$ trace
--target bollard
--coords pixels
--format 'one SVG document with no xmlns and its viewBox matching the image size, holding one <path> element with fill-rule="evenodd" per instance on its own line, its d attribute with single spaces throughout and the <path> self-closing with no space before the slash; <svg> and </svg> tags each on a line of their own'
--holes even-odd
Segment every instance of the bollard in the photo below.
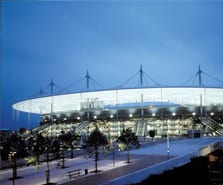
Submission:
<svg viewBox="0 0 223 185">
<path fill-rule="evenodd" d="M 85 175 L 89 174 L 88 173 L 88 169 L 85 169 Z"/>
</svg>

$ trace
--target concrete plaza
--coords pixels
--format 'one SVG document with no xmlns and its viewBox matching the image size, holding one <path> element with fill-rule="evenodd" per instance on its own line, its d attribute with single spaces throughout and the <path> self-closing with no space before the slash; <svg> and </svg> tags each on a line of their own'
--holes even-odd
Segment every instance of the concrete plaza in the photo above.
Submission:
<svg viewBox="0 0 223 185">
<path fill-rule="evenodd" d="M 190 161 L 191 157 L 196 156 L 205 155 L 215 149 L 216 145 L 215 143 L 223 143 L 223 137 L 201 137 L 201 138 L 170 140 L 169 143 L 169 150 L 167 150 L 167 141 L 158 142 L 156 141 L 142 144 L 141 148 L 130 151 L 130 163 L 125 162 L 127 159 L 126 152 L 117 152 L 114 160 L 113 155 L 105 156 L 100 156 L 98 163 L 98 173 L 93 172 L 95 168 L 94 163 L 94 158 L 88 158 L 84 155 L 80 155 L 72 159 L 66 159 L 65 164 L 66 168 L 61 169 L 56 167 L 57 161 L 52 161 L 49 163 L 50 169 L 50 181 L 51 183 L 67 185 L 75 184 L 94 185 L 129 184 L 139 182 L 150 174 L 159 173 L 174 166 L 178 166 Z M 46 183 L 46 163 L 42 163 L 38 169 L 34 166 L 18 168 L 17 174 L 20 178 L 13 180 L 9 179 L 12 177 L 12 169 L 1 170 L 0 183 L 2 185 L 40 185 Z M 71 179 L 66 175 L 68 171 L 74 170 L 75 169 L 81 169 L 81 173 L 79 177 L 73 178 Z M 88 171 L 87 175 L 85 169 L 89 170 Z"/>
</svg>

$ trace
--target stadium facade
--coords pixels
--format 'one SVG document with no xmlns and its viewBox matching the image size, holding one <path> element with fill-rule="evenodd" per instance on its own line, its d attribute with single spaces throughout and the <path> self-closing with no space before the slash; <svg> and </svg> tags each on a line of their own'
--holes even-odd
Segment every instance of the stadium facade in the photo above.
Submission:
<svg viewBox="0 0 223 185">
<path fill-rule="evenodd" d="M 156 137 L 170 136 L 174 137 L 183 136 L 188 136 L 189 133 L 198 133 L 204 135 L 222 135 L 223 109 L 223 87 L 219 87 L 207 86 L 200 84 L 196 86 L 163 86 L 159 85 L 152 87 L 143 87 L 143 73 L 142 68 L 139 68 L 141 87 L 131 88 L 120 88 L 100 90 L 88 90 L 70 93 L 45 96 L 21 101 L 11 105 L 15 110 L 29 113 L 38 114 L 41 116 L 40 126 L 32 131 L 41 132 L 47 135 L 55 135 L 59 134 L 61 130 L 74 132 L 82 134 L 86 134 L 90 132 L 95 122 L 108 137 L 115 137 L 119 136 L 121 131 L 126 128 L 131 128 L 138 136 L 149 137 L 151 130 L 155 131 Z M 86 79 L 88 87 L 90 77 L 87 72 Z M 201 71 L 199 67 L 198 76 L 201 83 Z M 51 82 L 51 91 L 54 84 L 55 83 Z"/>
</svg>

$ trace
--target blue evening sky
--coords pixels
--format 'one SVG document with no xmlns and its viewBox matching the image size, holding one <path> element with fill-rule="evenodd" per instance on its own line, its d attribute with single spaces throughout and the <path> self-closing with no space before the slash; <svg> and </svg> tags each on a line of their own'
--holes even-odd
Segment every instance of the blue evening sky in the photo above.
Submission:
<svg viewBox="0 0 223 185">
<path fill-rule="evenodd" d="M 38 120 L 34 114 L 28 118 L 27 114 L 12 111 L 12 104 L 25 99 L 37 96 L 40 89 L 46 87 L 52 79 L 60 90 L 83 78 L 88 70 L 91 77 L 104 88 L 112 88 L 118 86 L 127 80 L 133 75 L 138 72 L 141 64 L 144 71 L 158 83 L 166 85 L 183 85 L 197 72 L 199 64 L 208 77 L 204 76 L 204 83 L 211 83 L 211 85 L 222 85 L 222 82 L 207 78 L 211 76 L 222 81 L 223 57 L 223 1 L 182 0 L 176 1 L 138 1 L 134 0 L 110 1 L 25 1 L 10 1 L 2 0 L 1 5 L 1 94 L 0 124 L 1 128 L 18 129 L 22 127 L 31 128 L 38 125 Z M 68 90 L 73 91 L 81 90 L 80 85 L 74 85 Z M 138 79 L 132 81 L 131 85 L 138 85 Z M 82 90 L 84 86 L 83 80 L 82 85 Z"/>
</svg>

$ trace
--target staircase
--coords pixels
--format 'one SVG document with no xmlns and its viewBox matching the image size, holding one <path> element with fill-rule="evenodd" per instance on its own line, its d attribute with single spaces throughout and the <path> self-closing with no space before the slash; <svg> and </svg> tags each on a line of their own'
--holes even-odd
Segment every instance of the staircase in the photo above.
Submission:
<svg viewBox="0 0 223 185">
<path fill-rule="evenodd" d="M 136 123 L 135 128 L 135 132 L 137 136 L 144 136 L 145 134 L 145 125 L 146 123 L 144 119 L 144 121 L 140 120 L 139 119 Z"/>
<path fill-rule="evenodd" d="M 210 118 L 201 118 L 201 123 L 207 127 L 205 128 L 208 128 L 211 132 L 213 135 L 223 136 L 223 126 L 214 120 Z"/>
<path fill-rule="evenodd" d="M 49 124 L 45 124 L 37 127 L 33 129 L 29 132 L 25 134 L 23 134 L 23 137 L 26 139 L 24 140 L 28 140 L 32 135 L 32 137 L 38 134 L 39 133 L 40 133 L 45 129 L 48 127 L 49 127 L 53 124 L 51 123 Z"/>
<path fill-rule="evenodd" d="M 75 133 L 79 133 L 82 129 L 86 128 L 90 123 L 89 121 L 83 121 L 79 123 L 79 124 L 75 129 Z"/>
</svg>

